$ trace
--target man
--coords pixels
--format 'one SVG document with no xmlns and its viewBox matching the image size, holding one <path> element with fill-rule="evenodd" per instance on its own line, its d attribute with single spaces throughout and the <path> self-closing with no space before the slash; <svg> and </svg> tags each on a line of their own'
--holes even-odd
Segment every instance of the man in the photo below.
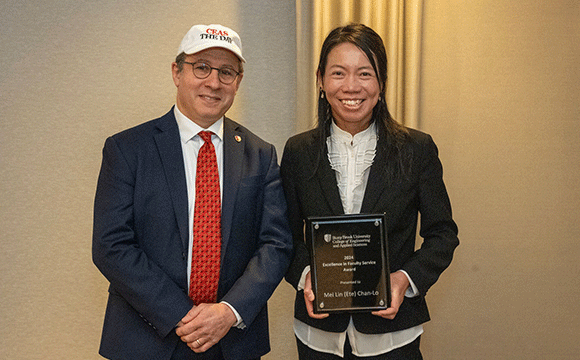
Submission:
<svg viewBox="0 0 580 360">
<path fill-rule="evenodd" d="M 266 303 L 285 273 L 292 255 L 292 244 L 275 148 L 224 115 L 233 102 L 243 76 L 241 40 L 236 32 L 220 25 L 196 25 L 191 28 L 181 42 L 176 60 L 172 65 L 173 80 L 177 88 L 176 105 L 165 115 L 108 138 L 103 149 L 103 160 L 95 198 L 93 249 L 93 262 L 110 282 L 109 296 L 99 354 L 111 359 L 255 359 L 270 351 Z"/>
</svg>

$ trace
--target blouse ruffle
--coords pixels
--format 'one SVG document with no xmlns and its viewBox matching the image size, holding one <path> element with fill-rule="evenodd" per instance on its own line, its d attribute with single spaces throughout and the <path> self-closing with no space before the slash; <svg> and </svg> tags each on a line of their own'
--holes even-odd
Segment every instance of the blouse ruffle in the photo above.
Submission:
<svg viewBox="0 0 580 360">
<path fill-rule="evenodd" d="M 374 161 L 378 136 L 376 134 L 375 125 L 371 124 L 367 129 L 353 136 L 339 128 L 333 123 L 331 130 L 331 134 L 327 139 L 328 157 L 331 167 L 335 172 L 339 190 L 344 210 L 346 214 L 360 212 L 364 195 L 369 170 Z"/>
</svg>

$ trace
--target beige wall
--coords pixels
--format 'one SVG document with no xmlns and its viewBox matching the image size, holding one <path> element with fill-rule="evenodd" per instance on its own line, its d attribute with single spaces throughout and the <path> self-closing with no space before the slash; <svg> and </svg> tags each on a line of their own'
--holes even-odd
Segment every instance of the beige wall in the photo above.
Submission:
<svg viewBox="0 0 580 360">
<path fill-rule="evenodd" d="M 90 261 L 92 203 L 103 141 L 108 135 L 166 112 L 173 103 L 175 93 L 169 66 L 182 35 L 194 23 L 222 22 L 240 31 L 249 63 L 231 115 L 281 148 L 286 138 L 295 132 L 295 30 L 294 2 L 222 1 L 219 9 L 201 1 L 186 2 L 152 1 L 135 3 L 54 1 L 3 2 L 0 6 L 0 124 L 0 359 L 100 359 L 96 353 L 106 298 L 106 282 Z M 580 159 L 579 82 L 580 4 L 575 0 L 513 2 L 505 0 L 441 1 L 426 0 L 423 48 L 421 128 L 432 134 L 439 146 L 462 243 L 453 264 L 428 295 L 433 319 L 426 327 L 422 348 L 426 359 L 575 359 L 580 351 L 577 335 L 580 331 L 579 278 Z M 291 324 L 293 291 L 283 283 L 270 303 L 273 352 L 266 359 L 296 359 Z"/>
<path fill-rule="evenodd" d="M 426 326 L 423 349 L 430 359 L 578 359 L 580 326 L 580 209 L 580 3 L 575 0 L 541 1 L 425 0 L 424 16 L 421 128 L 433 135 L 439 147 L 461 240 L 454 263 L 428 295 L 433 321 Z"/>
</svg>

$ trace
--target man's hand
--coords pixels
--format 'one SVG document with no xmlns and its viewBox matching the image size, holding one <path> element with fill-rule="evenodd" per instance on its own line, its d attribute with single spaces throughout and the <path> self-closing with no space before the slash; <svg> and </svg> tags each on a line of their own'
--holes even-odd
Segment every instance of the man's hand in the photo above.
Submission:
<svg viewBox="0 0 580 360">
<path fill-rule="evenodd" d="M 220 341 L 237 321 L 236 316 L 228 306 L 220 303 L 208 304 L 204 303 L 193 307 L 179 323 L 175 333 L 195 352 L 198 353 L 204 352 Z"/>
<path fill-rule="evenodd" d="M 309 271 L 305 277 L 304 292 L 304 297 L 307 310 L 309 316 L 315 319 L 323 319 L 329 316 L 329 314 L 316 314 L 312 311 L 314 307 L 313 302 L 315 300 L 315 296 L 312 290 L 311 275 Z"/>
<path fill-rule="evenodd" d="M 404 299 L 407 288 L 410 286 L 409 281 L 406 275 L 402 271 L 398 271 L 390 274 L 391 292 L 391 302 L 390 307 L 384 310 L 376 311 L 372 312 L 373 315 L 379 316 L 388 319 L 393 320 L 398 312 L 399 308 L 402 303 Z"/>
</svg>

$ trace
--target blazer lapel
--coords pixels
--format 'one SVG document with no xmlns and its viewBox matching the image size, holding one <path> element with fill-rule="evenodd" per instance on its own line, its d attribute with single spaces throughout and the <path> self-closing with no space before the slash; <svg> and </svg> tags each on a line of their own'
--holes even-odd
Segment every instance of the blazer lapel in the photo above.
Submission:
<svg viewBox="0 0 580 360">
<path fill-rule="evenodd" d="M 333 214 L 338 215 L 344 214 L 344 211 L 339 191 L 335 173 L 331 167 L 328 158 L 328 150 L 325 143 L 325 152 L 322 154 L 323 158 L 318 161 L 320 140 L 321 133 L 317 132 L 312 144 L 308 148 L 308 154 L 312 164 L 312 168 L 315 168 L 317 163 L 318 162 L 316 177 L 323 192 L 330 208 Z"/>
<path fill-rule="evenodd" d="M 375 205 L 387 187 L 388 183 L 386 176 L 386 172 L 387 154 L 384 148 L 380 143 L 381 139 L 379 139 L 379 143 L 377 143 L 377 150 L 375 158 L 371 167 L 361 209 L 361 213 L 372 213 Z"/>
<path fill-rule="evenodd" d="M 155 141 L 166 177 L 182 242 L 184 249 L 188 249 L 188 243 L 189 239 L 188 230 L 188 200 L 187 188 L 180 137 L 178 127 L 172 110 L 159 119 L 157 126 L 160 132 L 154 135 Z"/>
</svg>

